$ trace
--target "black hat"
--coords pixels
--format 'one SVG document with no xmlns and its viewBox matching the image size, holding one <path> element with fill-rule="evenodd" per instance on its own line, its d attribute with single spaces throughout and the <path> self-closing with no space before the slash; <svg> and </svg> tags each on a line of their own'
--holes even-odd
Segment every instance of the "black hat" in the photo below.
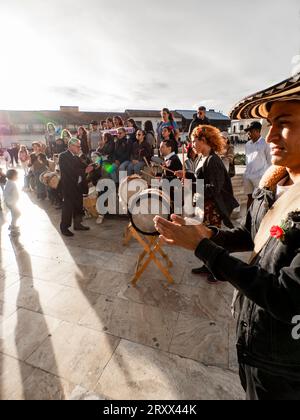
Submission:
<svg viewBox="0 0 300 420">
<path fill-rule="evenodd" d="M 243 131 L 248 132 L 252 130 L 257 130 L 261 131 L 262 129 L 262 125 L 261 123 L 257 121 L 253 121 L 250 125 L 250 126 Z"/>
<path fill-rule="evenodd" d="M 92 120 L 90 124 L 93 125 L 99 125 L 99 123 L 97 121 L 93 120 Z"/>
</svg>

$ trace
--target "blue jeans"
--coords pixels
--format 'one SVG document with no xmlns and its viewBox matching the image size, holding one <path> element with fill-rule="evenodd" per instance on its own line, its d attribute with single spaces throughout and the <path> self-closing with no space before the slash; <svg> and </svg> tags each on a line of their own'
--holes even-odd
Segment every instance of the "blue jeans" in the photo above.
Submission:
<svg viewBox="0 0 300 420">
<path fill-rule="evenodd" d="M 128 165 L 129 166 L 131 162 L 129 161 L 124 161 L 124 162 L 120 164 L 119 168 L 119 172 L 127 172 L 128 169 Z"/>
<path fill-rule="evenodd" d="M 128 166 L 128 175 L 138 174 L 139 175 L 141 171 L 145 166 L 145 162 L 139 161 L 141 162 L 139 162 L 135 164 L 131 162 L 130 163 Z"/>
<path fill-rule="evenodd" d="M 38 173 L 36 173 L 34 174 L 36 182 L 37 191 L 37 198 L 45 199 L 47 196 L 47 189 L 45 185 L 40 182 L 39 178 L 42 172 Z"/>
</svg>

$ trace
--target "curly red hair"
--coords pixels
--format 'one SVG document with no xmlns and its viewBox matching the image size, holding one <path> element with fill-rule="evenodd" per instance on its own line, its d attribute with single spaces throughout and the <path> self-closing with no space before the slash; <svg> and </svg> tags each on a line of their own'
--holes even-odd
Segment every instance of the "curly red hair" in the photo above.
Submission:
<svg viewBox="0 0 300 420">
<path fill-rule="evenodd" d="M 223 153 L 226 145 L 221 133 L 220 130 L 212 126 L 208 125 L 200 125 L 193 130 L 192 134 L 192 138 L 196 138 L 200 140 L 204 140 L 211 148 L 214 152 L 221 154 Z"/>
</svg>

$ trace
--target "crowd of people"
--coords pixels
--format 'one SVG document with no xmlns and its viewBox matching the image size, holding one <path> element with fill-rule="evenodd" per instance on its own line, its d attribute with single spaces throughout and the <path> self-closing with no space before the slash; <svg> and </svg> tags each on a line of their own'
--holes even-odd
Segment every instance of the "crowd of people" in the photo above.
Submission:
<svg viewBox="0 0 300 420">
<path fill-rule="evenodd" d="M 222 222 L 231 228 L 230 216 L 233 209 L 239 205 L 234 198 L 230 177 L 234 176 L 234 150 L 227 133 L 214 128 L 206 116 L 206 108 L 200 105 L 190 126 L 189 133 L 189 142 L 181 142 L 178 126 L 168 108 L 161 109 L 161 120 L 155 132 L 151 121 L 146 121 L 143 128 L 139 128 L 133 119 L 123 120 L 119 115 L 101 122 L 91 121 L 89 131 L 82 124 L 74 134 L 63 128 L 58 137 L 55 123 L 47 123 L 44 141 L 33 142 L 30 151 L 26 146 L 14 144 L 9 153 L 3 148 L 0 153 L 6 164 L 7 169 L 16 165 L 24 169 L 24 192 L 35 191 L 38 200 L 44 201 L 47 196 L 56 209 L 62 209 L 64 220 L 66 199 L 63 185 L 65 184 L 64 167 L 61 157 L 69 154 L 76 155 L 78 164 L 83 172 L 79 177 L 77 198 L 88 194 L 90 182 L 95 186 L 101 177 L 110 178 L 119 186 L 119 173 L 130 175 L 140 175 L 156 153 L 161 159 L 161 166 L 167 169 L 158 171 L 162 178 L 170 180 L 181 177 L 184 164 L 184 176 L 204 179 L 206 188 L 205 223 L 220 226 Z M 46 171 L 58 172 L 61 180 L 55 189 L 44 184 L 42 177 Z M 198 127 L 202 127 L 206 144 L 193 143 Z M 63 221 L 61 225 L 62 234 L 72 236 L 68 228 L 70 224 Z M 5 173 L 0 172 L 0 184 L 3 189 L 6 181 Z M 178 155 L 180 148 L 184 148 L 186 156 L 185 161 Z M 249 136 L 254 142 L 253 129 L 258 127 L 251 127 Z M 224 212 L 224 203 L 230 204 L 228 209 Z M 97 222 L 103 222 L 103 216 L 99 215 Z M 265 140 L 259 139 L 259 146 Z M 78 141 L 79 147 L 75 144 L 74 139 Z M 260 170 L 263 174 L 266 165 Z M 210 282 L 217 280 L 209 277 Z M 85 214 L 82 207 L 81 214 Z M 195 268 L 194 273 L 199 273 Z M 88 173 L 84 172 L 88 167 Z M 221 196 L 223 201 L 220 205 Z M 13 162 L 11 156 L 15 157 Z"/>
<path fill-rule="evenodd" d="M 239 205 L 234 196 L 231 179 L 234 174 L 234 152 L 227 135 L 211 125 L 205 114 L 205 108 L 200 106 L 190 128 L 188 145 L 181 144 L 179 130 L 169 110 L 163 108 L 161 121 L 156 134 L 150 121 L 141 130 L 132 119 L 125 124 L 119 116 L 99 123 L 93 120 L 89 132 L 81 125 L 75 137 L 65 128 L 57 140 L 53 123 L 48 124 L 45 144 L 34 142 L 31 153 L 23 145 L 18 152 L 18 162 L 24 169 L 24 190 L 30 189 L 34 178 L 37 198 L 43 200 L 51 193 L 41 180 L 41 175 L 53 162 L 60 173 L 60 185 L 55 194 L 55 204 L 62 208 L 61 233 L 70 237 L 75 234 L 70 230 L 73 222 L 74 231 L 86 231 L 90 228 L 83 225 L 83 195 L 88 193 L 89 184 L 104 176 L 106 163 L 110 170 L 105 174 L 118 184 L 118 172 L 123 171 L 129 175 L 140 173 L 156 152 L 162 170 L 161 177 L 170 180 L 177 179 L 192 179 L 192 186 L 199 179 L 204 180 L 204 223 L 188 225 L 183 217 L 172 214 L 171 221 L 155 216 L 155 225 L 164 243 L 192 250 L 203 264 L 200 268 L 193 269 L 194 274 L 205 274 L 210 283 L 229 282 L 236 288 L 233 310 L 237 318 L 237 349 L 241 381 L 248 399 L 256 400 L 273 399 L 300 399 L 300 342 L 293 332 L 295 315 L 299 317 L 300 261 L 299 257 L 300 239 L 300 74 L 279 84 L 275 89 L 267 89 L 240 102 L 232 112 L 231 117 L 237 119 L 249 117 L 269 119 L 270 131 L 266 140 L 261 137 L 262 126 L 257 120 L 247 130 L 250 139 L 246 146 L 247 165 L 244 177 L 245 192 L 248 196 L 248 211 L 242 226 L 233 226 L 231 216 L 233 209 Z M 18 172 L 10 168 L 6 173 L 0 172 L 0 183 L 4 193 L 4 200 L 12 215 L 11 234 L 19 235 L 17 220 L 20 213 L 17 207 L 18 194 L 16 186 Z M 232 256 L 232 252 L 253 251 L 250 262 L 246 263 Z M 186 161 L 182 160 L 178 154 L 181 147 L 186 151 Z"/>
</svg>

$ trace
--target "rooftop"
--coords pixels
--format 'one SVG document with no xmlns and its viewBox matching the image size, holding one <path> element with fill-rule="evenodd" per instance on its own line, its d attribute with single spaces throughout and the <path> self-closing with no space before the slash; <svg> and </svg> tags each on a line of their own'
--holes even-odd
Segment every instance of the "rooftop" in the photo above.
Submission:
<svg viewBox="0 0 300 420">
<path fill-rule="evenodd" d="M 207 117 L 212 120 L 225 121 L 230 121 L 230 118 L 220 112 L 217 112 L 213 110 L 208 110 L 206 113 Z M 176 110 L 177 113 L 181 115 L 187 120 L 192 120 L 194 115 L 195 113 L 196 115 L 196 110 Z"/>
</svg>

